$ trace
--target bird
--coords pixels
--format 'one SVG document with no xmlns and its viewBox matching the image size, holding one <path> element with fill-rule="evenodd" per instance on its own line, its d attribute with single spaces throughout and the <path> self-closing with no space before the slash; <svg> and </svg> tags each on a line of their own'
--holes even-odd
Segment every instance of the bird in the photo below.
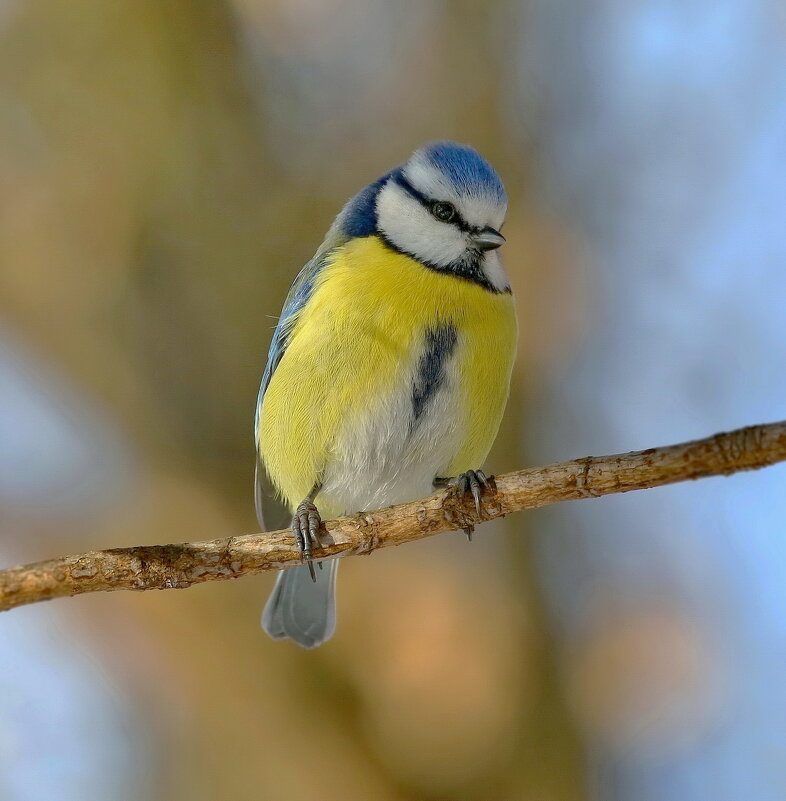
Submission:
<svg viewBox="0 0 786 801">
<path fill-rule="evenodd" d="M 414 500 L 447 485 L 473 496 L 479 517 L 483 490 L 492 481 L 481 469 L 498 431 L 508 396 L 517 342 L 517 322 L 510 283 L 499 256 L 508 197 L 496 170 L 473 147 L 450 141 L 433 141 L 416 150 L 407 161 L 366 186 L 344 205 L 312 259 L 300 270 L 287 296 L 272 339 L 257 400 L 255 421 L 257 514 L 263 529 L 264 473 L 292 513 L 291 530 L 301 553 L 302 564 L 280 571 L 262 617 L 262 628 L 274 639 L 289 638 L 304 648 L 319 646 L 334 634 L 336 623 L 335 591 L 338 559 L 319 560 L 319 531 L 322 520 Z"/>
</svg>

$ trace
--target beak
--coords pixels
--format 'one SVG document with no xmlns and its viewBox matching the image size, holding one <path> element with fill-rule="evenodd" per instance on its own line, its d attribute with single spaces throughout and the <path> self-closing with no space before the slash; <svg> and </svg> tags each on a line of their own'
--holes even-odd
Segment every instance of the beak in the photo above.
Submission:
<svg viewBox="0 0 786 801">
<path fill-rule="evenodd" d="M 471 234 L 471 240 L 474 246 L 483 251 L 495 249 L 501 246 L 506 240 L 504 236 L 496 230 L 490 227 L 486 227 L 480 231 Z"/>
</svg>

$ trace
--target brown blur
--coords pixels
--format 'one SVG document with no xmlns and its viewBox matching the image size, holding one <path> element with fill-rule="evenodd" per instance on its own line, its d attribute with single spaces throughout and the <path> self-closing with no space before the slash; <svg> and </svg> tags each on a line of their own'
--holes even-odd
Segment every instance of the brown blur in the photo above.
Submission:
<svg viewBox="0 0 786 801">
<path fill-rule="evenodd" d="M 0 298 L 4 336 L 27 355 L 29 368 L 66 385 L 87 421 L 99 416 L 118 439 L 123 467 L 97 512 L 21 510 L 11 553 L 19 562 L 98 547 L 222 537 L 254 531 L 252 422 L 256 392 L 275 318 L 293 276 L 315 249 L 344 200 L 431 137 L 472 142 L 496 165 L 512 197 L 504 258 L 520 302 L 520 358 L 504 428 L 488 466 L 497 473 L 528 462 L 521 429 L 530 388 L 546 365 L 567 361 L 583 334 L 589 301 L 575 233 L 530 211 L 528 155 L 506 137 L 499 70 L 510 44 L 490 24 L 489 4 L 455 3 L 355 22 L 357 3 L 238 0 L 234 3 L 71 0 L 65 3 L 15 2 L 6 7 L 0 31 Z M 527 799 L 571 801 L 582 797 L 582 766 L 576 733 L 559 693 L 552 647 L 533 582 L 525 518 L 481 529 L 472 546 L 456 535 L 348 561 L 342 568 L 338 634 L 327 647 L 308 653 L 264 637 L 258 619 L 273 576 L 160 593 L 98 595 L 57 603 L 72 639 L 99 662 L 133 710 L 136 734 L 147 740 L 152 756 L 138 768 L 153 799 Z M 583 655 L 570 688 L 590 725 L 607 726 L 605 669 L 638 649 L 623 633 Z M 369 37 L 375 24 L 390 25 L 383 54 Z M 321 100 L 318 75 L 326 70 L 334 93 Z M 110 469 L 115 447 L 100 454 Z"/>
</svg>

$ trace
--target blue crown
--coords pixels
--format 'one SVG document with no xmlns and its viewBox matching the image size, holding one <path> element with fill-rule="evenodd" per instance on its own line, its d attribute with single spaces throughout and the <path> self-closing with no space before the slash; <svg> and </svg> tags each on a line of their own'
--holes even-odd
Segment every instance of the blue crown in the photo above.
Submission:
<svg viewBox="0 0 786 801">
<path fill-rule="evenodd" d="M 507 203 L 507 197 L 501 180 L 491 165 L 472 147 L 449 141 L 436 141 L 426 145 L 414 154 L 413 158 L 420 156 L 430 163 L 443 174 L 459 195 L 476 197 L 487 196 L 502 204 Z M 389 179 L 402 175 L 406 163 L 387 173 L 366 187 L 347 203 L 339 217 L 339 225 L 344 234 L 352 238 L 368 236 L 376 232 L 377 221 L 376 212 L 376 202 L 379 192 Z"/>
<path fill-rule="evenodd" d="M 506 193 L 500 178 L 491 165 L 472 147 L 449 141 L 436 141 L 426 145 L 418 152 L 444 175 L 459 195 L 487 195 L 504 204 L 507 200 Z"/>
</svg>

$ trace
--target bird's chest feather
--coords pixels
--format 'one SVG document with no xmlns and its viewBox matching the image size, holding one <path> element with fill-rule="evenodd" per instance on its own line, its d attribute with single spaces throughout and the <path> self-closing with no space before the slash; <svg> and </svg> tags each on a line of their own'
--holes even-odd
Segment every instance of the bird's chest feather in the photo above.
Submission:
<svg viewBox="0 0 786 801">
<path fill-rule="evenodd" d="M 337 501 L 343 510 L 376 508 L 417 498 L 429 493 L 435 476 L 445 474 L 462 442 L 463 401 L 460 378 L 463 344 L 459 344 L 457 331 L 449 324 L 422 331 L 421 342 L 415 342 L 406 354 L 400 354 L 383 368 L 390 372 L 380 377 L 378 384 L 387 386 L 380 392 L 373 385 L 366 396 L 366 403 L 355 406 L 337 431 L 323 480 L 323 494 Z M 397 379 L 393 383 L 387 381 L 391 374 Z"/>
<path fill-rule="evenodd" d="M 390 251 L 374 237 L 350 242 L 325 269 L 269 388 L 263 409 L 263 435 L 266 424 L 272 431 L 268 453 L 262 452 L 273 478 L 288 496 L 297 496 L 311 479 L 304 476 L 309 470 L 322 481 L 322 502 L 339 512 L 366 509 L 414 499 L 430 491 L 433 478 L 479 466 L 494 439 L 506 398 L 515 347 L 516 327 L 510 294 L 494 294 L 463 279 L 435 273 L 405 256 Z M 277 460 L 273 448 L 276 439 L 295 456 Z M 299 484 L 283 475 L 294 464 L 300 475 Z"/>
</svg>

